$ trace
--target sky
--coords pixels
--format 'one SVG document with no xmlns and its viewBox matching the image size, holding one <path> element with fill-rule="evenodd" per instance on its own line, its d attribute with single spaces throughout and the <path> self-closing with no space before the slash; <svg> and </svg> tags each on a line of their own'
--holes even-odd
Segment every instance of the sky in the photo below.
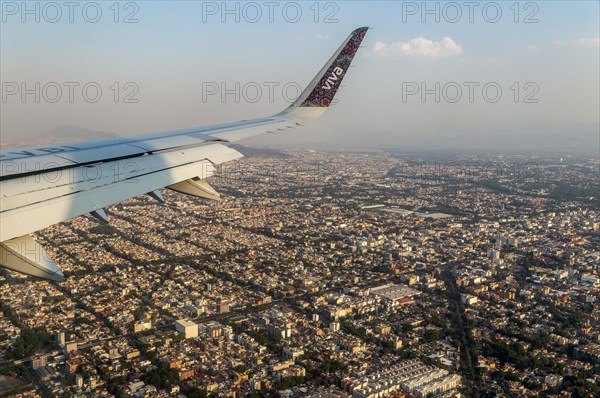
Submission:
<svg viewBox="0 0 600 398">
<path fill-rule="evenodd" d="M 302 1 L 213 2 L 209 1 L 78 2 L 39 2 L 1 1 L 0 70 L 1 83 L 0 142 L 9 144 L 30 137 L 80 129 L 126 135 L 234 121 L 274 114 L 288 106 L 352 30 L 363 25 L 371 27 L 337 98 L 339 102 L 321 119 L 293 133 L 249 139 L 247 145 L 280 147 L 296 145 L 348 149 L 362 148 L 379 149 L 416 148 L 584 151 L 599 152 L 600 1 L 477 2 L 347 1 L 324 2 Z"/>
</svg>

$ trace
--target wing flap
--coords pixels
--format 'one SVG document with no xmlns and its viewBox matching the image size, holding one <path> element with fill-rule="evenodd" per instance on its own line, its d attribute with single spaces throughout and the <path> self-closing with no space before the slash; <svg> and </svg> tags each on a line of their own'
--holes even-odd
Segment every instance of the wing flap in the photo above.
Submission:
<svg viewBox="0 0 600 398">
<path fill-rule="evenodd" d="M 22 273 L 47 279 L 58 281 L 63 279 L 63 274 L 58 266 L 49 256 L 39 243 L 31 236 L 27 235 L 0 243 L 0 263 L 4 267 Z"/>
<path fill-rule="evenodd" d="M 197 197 L 213 200 L 220 200 L 220 194 L 211 186 L 204 180 L 190 179 L 169 186 L 166 188 L 185 194 Z"/>
</svg>

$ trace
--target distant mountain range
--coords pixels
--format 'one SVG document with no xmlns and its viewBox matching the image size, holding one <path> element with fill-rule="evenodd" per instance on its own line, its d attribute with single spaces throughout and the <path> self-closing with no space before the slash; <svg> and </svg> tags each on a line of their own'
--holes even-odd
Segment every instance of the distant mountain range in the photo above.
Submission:
<svg viewBox="0 0 600 398">
<path fill-rule="evenodd" d="M 95 131 L 75 125 L 63 125 L 47 131 L 15 137 L 6 138 L 2 136 L 2 147 L 38 146 L 59 144 L 63 143 L 90 140 L 104 139 L 117 137 L 118 135 L 113 133 L 102 131 Z"/>
</svg>

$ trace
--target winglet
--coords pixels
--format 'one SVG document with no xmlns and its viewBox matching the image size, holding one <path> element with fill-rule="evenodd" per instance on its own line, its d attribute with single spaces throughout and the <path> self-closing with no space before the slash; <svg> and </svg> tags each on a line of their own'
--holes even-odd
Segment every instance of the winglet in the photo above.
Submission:
<svg viewBox="0 0 600 398">
<path fill-rule="evenodd" d="M 345 76 L 358 49 L 369 27 L 362 27 L 354 30 L 342 44 L 294 103 L 282 113 L 289 117 L 298 118 L 304 121 L 312 119 L 321 115 L 330 105 Z"/>
</svg>

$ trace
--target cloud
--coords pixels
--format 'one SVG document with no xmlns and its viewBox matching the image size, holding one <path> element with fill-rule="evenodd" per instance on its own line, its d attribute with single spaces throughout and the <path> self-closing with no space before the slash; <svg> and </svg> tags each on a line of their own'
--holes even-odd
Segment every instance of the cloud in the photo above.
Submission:
<svg viewBox="0 0 600 398">
<path fill-rule="evenodd" d="M 586 38 L 578 38 L 571 40 L 563 41 L 565 40 L 556 40 L 553 44 L 560 46 L 566 46 L 576 48 L 585 48 L 596 47 L 600 46 L 600 37 L 590 37 Z"/>
<path fill-rule="evenodd" d="M 448 37 L 444 37 L 441 41 L 434 41 L 421 37 L 411 39 L 407 42 L 400 41 L 387 44 L 380 41 L 375 43 L 373 49 L 373 54 L 385 57 L 392 57 L 400 55 L 409 56 L 435 58 L 442 58 L 459 55 L 463 53 L 461 46 L 452 39 Z"/>
<path fill-rule="evenodd" d="M 324 34 L 317 34 L 316 37 L 317 40 L 321 41 L 330 40 L 331 38 L 331 36 Z"/>
<path fill-rule="evenodd" d="M 304 36 L 300 36 L 298 37 L 294 37 L 293 40 L 297 42 L 301 42 L 305 41 L 305 40 Z"/>
<path fill-rule="evenodd" d="M 595 37 L 593 38 L 579 38 L 574 41 L 573 42 L 574 45 L 580 47 L 596 47 L 600 45 L 600 37 Z"/>
<path fill-rule="evenodd" d="M 528 50 L 534 52 L 540 51 L 541 47 L 537 45 L 533 44 L 531 44 L 528 46 Z"/>
</svg>

